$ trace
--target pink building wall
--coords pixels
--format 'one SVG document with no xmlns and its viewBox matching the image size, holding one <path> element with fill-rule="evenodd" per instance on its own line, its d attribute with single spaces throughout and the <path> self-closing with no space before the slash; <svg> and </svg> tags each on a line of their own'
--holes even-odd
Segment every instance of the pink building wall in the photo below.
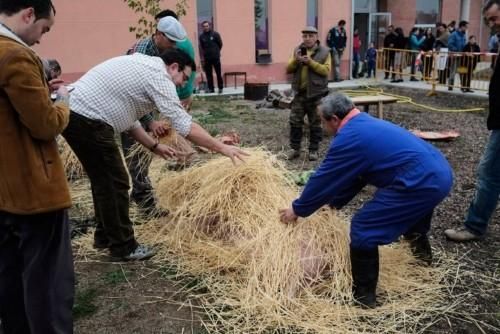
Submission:
<svg viewBox="0 0 500 334">
<path fill-rule="evenodd" d="M 129 9 L 123 0 L 53 0 L 57 10 L 56 23 L 51 32 L 42 38 L 42 44 L 35 47 L 42 57 L 58 59 L 62 65 L 65 78 L 71 81 L 97 64 L 107 59 L 121 55 L 135 42 L 135 35 L 127 30 L 137 22 L 138 16 Z M 223 72 L 234 71 L 246 71 L 249 82 L 288 82 L 285 67 L 294 47 L 301 42 L 301 30 L 306 24 L 306 0 L 269 0 L 270 48 L 272 64 L 255 64 L 254 0 L 214 0 L 214 28 L 221 34 L 224 44 L 222 55 Z M 344 77 L 348 76 L 351 53 L 351 44 L 352 0 L 318 0 L 318 28 L 320 41 L 324 46 L 328 30 L 341 19 L 347 20 L 348 44 L 342 60 L 341 69 Z M 386 0 L 387 11 L 392 13 L 392 21 L 394 25 L 403 27 L 406 34 L 414 26 L 417 0 Z M 197 15 L 196 0 L 189 0 L 187 15 L 181 18 L 181 22 L 185 27 L 191 40 L 197 50 Z M 460 10 L 460 0 L 443 0 L 442 18 L 444 22 L 459 20 Z M 479 32 L 481 0 L 471 0 L 470 19 L 472 33 L 479 36 Z M 176 0 L 162 0 L 161 8 L 175 8 Z M 483 37 L 488 34 L 488 28 L 483 28 Z M 234 81 L 230 78 L 229 85 Z"/>
</svg>

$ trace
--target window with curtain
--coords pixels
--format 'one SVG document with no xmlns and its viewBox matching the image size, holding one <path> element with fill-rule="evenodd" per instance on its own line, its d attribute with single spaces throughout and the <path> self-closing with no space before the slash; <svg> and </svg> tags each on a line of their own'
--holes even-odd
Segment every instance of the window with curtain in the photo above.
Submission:
<svg viewBox="0 0 500 334">
<path fill-rule="evenodd" d="M 197 0 L 196 5 L 197 3 L 197 27 L 198 35 L 199 35 L 203 32 L 202 27 L 202 22 L 206 21 L 210 22 L 210 23 L 213 29 L 213 0 Z"/>
<path fill-rule="evenodd" d="M 313 26 L 317 28 L 318 26 L 318 0 L 307 0 L 307 14 L 306 25 L 309 26 Z"/>
<path fill-rule="evenodd" d="M 427 25 L 431 26 L 440 21 L 441 19 L 441 0 L 416 0 L 416 15 L 415 24 L 420 25 Z"/>
<path fill-rule="evenodd" d="M 267 63 L 271 62 L 270 54 L 269 31 L 269 17 L 268 0 L 255 0 L 254 3 L 255 27 L 255 39 L 256 61 L 258 63 Z"/>
</svg>

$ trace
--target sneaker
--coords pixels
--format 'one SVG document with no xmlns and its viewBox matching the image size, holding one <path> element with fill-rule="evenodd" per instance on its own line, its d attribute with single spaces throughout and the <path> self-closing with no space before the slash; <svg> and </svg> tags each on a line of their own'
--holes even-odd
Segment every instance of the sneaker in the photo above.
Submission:
<svg viewBox="0 0 500 334">
<path fill-rule="evenodd" d="M 292 149 L 290 149 L 286 154 L 286 159 L 288 160 L 292 160 L 298 158 L 300 155 L 300 150 Z"/>
<path fill-rule="evenodd" d="M 314 161 L 318 160 L 318 152 L 316 151 L 309 151 L 308 158 L 309 161 Z"/>
<path fill-rule="evenodd" d="M 482 238 L 482 236 L 477 235 L 470 232 L 466 229 L 462 227 L 463 228 L 455 229 L 448 229 L 444 231 L 444 233 L 448 239 L 458 242 L 464 242 L 469 241 L 478 240 Z"/>
<path fill-rule="evenodd" d="M 150 258 L 156 254 L 156 253 L 153 249 L 148 246 L 142 245 L 138 245 L 134 251 L 133 251 L 129 254 L 122 257 L 123 260 L 128 261 L 141 260 L 145 260 Z"/>
<path fill-rule="evenodd" d="M 144 217 L 148 217 L 155 218 L 165 217 L 169 215 L 170 211 L 167 209 L 160 208 L 156 206 L 147 206 L 149 207 L 140 208 L 139 211 Z"/>
</svg>

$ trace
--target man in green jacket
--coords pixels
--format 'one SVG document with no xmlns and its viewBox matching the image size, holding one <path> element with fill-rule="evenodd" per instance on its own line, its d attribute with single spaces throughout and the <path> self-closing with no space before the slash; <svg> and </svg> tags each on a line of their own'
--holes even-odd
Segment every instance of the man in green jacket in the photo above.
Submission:
<svg viewBox="0 0 500 334">
<path fill-rule="evenodd" d="M 164 216 L 168 214 L 167 210 L 158 208 L 151 181 L 148 176 L 150 160 L 147 155 L 139 151 L 132 151 L 131 149 L 135 142 L 127 133 L 121 133 L 122 145 L 132 183 L 131 199 L 136 202 L 143 214 L 147 216 L 152 215 Z M 139 41 L 128 50 L 126 54 L 140 53 L 152 56 L 158 56 L 164 51 L 174 47 L 186 52 L 194 60 L 194 49 L 192 44 L 186 37 L 186 33 L 183 27 L 177 20 L 177 15 L 172 10 L 166 9 L 155 16 L 157 23 L 157 29 L 153 36 Z M 177 93 L 183 106 L 188 110 L 192 101 L 193 86 L 196 74 L 194 70 L 185 85 L 177 88 Z M 155 121 L 152 113 L 147 115 L 140 120 L 144 128 L 157 136 L 161 136 L 163 129 L 163 123 Z"/>
<path fill-rule="evenodd" d="M 294 100 L 292 101 L 290 117 L 290 149 L 287 155 L 287 159 L 297 159 L 300 155 L 300 150 L 303 133 L 304 120 L 304 116 L 307 115 L 309 123 L 309 149 L 308 160 L 313 161 L 318 160 L 318 150 L 322 135 L 321 121 L 316 112 L 316 107 L 322 97 L 328 95 L 328 77 L 331 67 L 331 57 L 329 48 L 320 45 L 318 38 L 318 30 L 314 27 L 310 26 L 302 29 L 302 36 L 303 42 L 299 46 L 295 48 L 293 54 L 288 63 L 286 70 L 288 74 L 293 74 L 292 88 L 295 94 Z"/>
<path fill-rule="evenodd" d="M 68 93 L 66 89 L 46 80 L 41 59 L 30 47 L 39 42 L 43 34 L 47 33 L 54 23 L 56 11 L 50 0 L 0 0 L 0 123 L 2 127 L 0 136 L 0 333 L 56 333 L 65 334 L 73 332 L 72 311 L 74 291 L 74 275 L 71 243 L 66 209 L 71 206 L 70 194 L 55 138 L 64 130 L 69 120 Z M 55 91 L 57 96 L 54 104 L 50 99 L 48 91 Z"/>
</svg>

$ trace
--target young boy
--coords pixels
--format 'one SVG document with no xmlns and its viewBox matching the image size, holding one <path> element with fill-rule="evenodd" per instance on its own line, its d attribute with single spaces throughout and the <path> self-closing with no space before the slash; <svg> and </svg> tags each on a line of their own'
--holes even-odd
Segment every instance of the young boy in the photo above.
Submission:
<svg viewBox="0 0 500 334">
<path fill-rule="evenodd" d="M 366 58 L 365 60 L 367 64 L 367 79 L 371 77 L 372 70 L 373 72 L 373 76 L 376 77 L 376 63 L 377 51 L 374 46 L 374 42 L 371 42 L 369 48 L 366 53 Z"/>
</svg>

